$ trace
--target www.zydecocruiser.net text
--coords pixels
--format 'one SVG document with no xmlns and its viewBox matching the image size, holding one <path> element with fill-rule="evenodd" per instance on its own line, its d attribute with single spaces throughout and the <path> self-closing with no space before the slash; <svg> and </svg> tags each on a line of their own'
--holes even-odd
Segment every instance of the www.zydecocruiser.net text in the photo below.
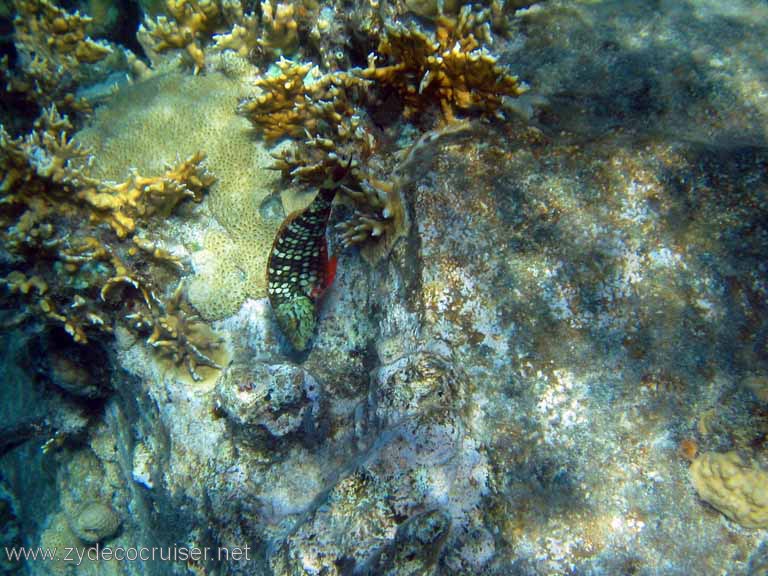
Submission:
<svg viewBox="0 0 768 576">
<path fill-rule="evenodd" d="M 96 545 L 89 547 L 37 548 L 17 547 L 5 547 L 5 553 L 6 559 L 11 562 L 34 561 L 55 561 L 70 562 L 78 566 L 86 561 L 119 561 L 142 562 L 156 561 L 171 562 L 205 562 L 209 560 L 222 561 L 250 561 L 251 547 L 247 545 L 240 547 L 221 547 L 217 548 L 173 546 L 169 547 L 127 547 L 117 546 L 113 547 Z"/>
</svg>

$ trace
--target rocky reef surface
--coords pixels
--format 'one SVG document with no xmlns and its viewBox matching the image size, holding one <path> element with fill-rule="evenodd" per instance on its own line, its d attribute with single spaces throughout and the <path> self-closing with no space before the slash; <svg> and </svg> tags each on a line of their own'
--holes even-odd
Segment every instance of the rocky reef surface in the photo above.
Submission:
<svg viewBox="0 0 768 576">
<path fill-rule="evenodd" d="M 768 70 L 768 7 L 757 1 L 629 2 L 552 0 L 517 11 L 494 53 L 531 88 L 504 109 L 505 118 L 467 120 L 423 137 L 397 165 L 403 227 L 382 256 L 354 244 L 340 252 L 336 280 L 322 301 L 313 347 L 299 356 L 280 333 L 268 302 L 244 286 L 253 258 L 244 234 L 264 222 L 277 229 L 266 204 L 239 207 L 237 180 L 259 179 L 262 166 L 245 176 L 234 169 L 250 160 L 266 162 L 261 147 L 249 154 L 209 145 L 228 170 L 210 168 L 221 180 L 196 209 L 169 218 L 160 238 L 177 259 L 190 258 L 195 302 L 226 350 L 192 379 L 183 361 L 163 362 L 131 326 L 116 325 L 112 339 L 80 351 L 62 330 L 8 328 L 2 336 L 5 372 L 0 413 L 7 427 L 0 444 L 0 514 L 3 545 L 83 550 L 93 546 L 156 549 L 155 560 L 130 562 L 111 559 L 0 561 L 3 571 L 34 574 L 383 575 L 763 575 L 768 573 Z M 224 111 L 212 94 L 216 70 L 199 80 L 168 77 L 151 85 L 202 85 L 189 109 Z M 162 342 L 180 341 L 181 301 L 166 306 Z M 204 144 L 182 130 L 184 158 Z M 167 108 L 135 98 L 159 123 Z M 170 161 L 161 142 L 153 142 L 151 162 Z M 212 241 L 238 226 L 236 214 L 249 219 L 226 243 Z M 430 13 L 429 3 L 406 2 L 419 16 Z M 350 207 L 338 206 L 331 223 L 343 223 Z M 134 141 L 108 148 L 117 159 Z M 240 94 L 240 88 L 221 81 L 222 94 Z M 288 213 L 288 192 L 284 192 L 277 216 Z M 204 57 L 186 44 L 198 67 Z M 116 96 L 121 111 L 132 101 Z M 176 90 L 167 101 L 184 100 Z"/>
</svg>

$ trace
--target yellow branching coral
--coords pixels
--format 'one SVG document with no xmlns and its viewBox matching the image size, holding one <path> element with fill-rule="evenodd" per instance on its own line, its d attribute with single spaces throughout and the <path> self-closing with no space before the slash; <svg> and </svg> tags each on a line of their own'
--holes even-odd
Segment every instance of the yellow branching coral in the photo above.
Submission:
<svg viewBox="0 0 768 576">
<path fill-rule="evenodd" d="M 0 283 L 6 286 L 9 291 L 13 294 L 19 293 L 25 295 L 35 291 L 42 296 L 48 291 L 48 284 L 39 276 L 34 276 L 27 278 L 25 274 L 19 271 L 13 271 L 4 278 L 0 278 Z"/>
<path fill-rule="evenodd" d="M 356 170 L 358 176 L 356 186 L 342 186 L 345 196 L 351 200 L 356 212 L 352 219 L 337 225 L 336 229 L 342 232 L 342 242 L 347 246 L 361 243 L 370 238 L 378 238 L 395 229 L 403 229 L 405 221 L 405 215 L 397 188 L 394 183 L 377 180 L 370 176 L 364 177 Z"/>
<path fill-rule="evenodd" d="M 122 239 L 135 230 L 137 220 L 146 219 L 154 215 L 167 216 L 179 202 L 187 197 L 200 202 L 203 190 L 212 184 L 215 180 L 202 163 L 205 157 L 200 151 L 174 168 L 170 168 L 165 174 L 157 177 L 143 177 L 135 173 L 126 182 L 116 185 L 105 184 L 90 178 L 77 180 L 83 185 L 76 195 L 91 207 L 90 219 L 94 222 L 106 222 Z"/>
<path fill-rule="evenodd" d="M 114 184 L 98 180 L 87 175 L 90 152 L 70 138 L 66 131 L 71 125 L 53 108 L 44 112 L 35 124 L 35 130 L 23 139 L 12 139 L 0 126 L 0 166 L 5 174 L 0 187 L 3 204 L 25 206 L 28 212 L 13 223 L 7 222 L 8 226 L 20 226 L 27 232 L 43 217 L 52 212 L 71 213 L 85 207 L 92 222 L 108 224 L 120 238 L 124 238 L 135 230 L 137 220 L 145 220 L 153 215 L 167 216 L 179 202 L 186 198 L 201 201 L 203 191 L 213 183 L 214 178 L 203 165 L 204 153 L 198 152 L 160 176 L 144 177 L 135 174 L 122 184 Z"/>
<path fill-rule="evenodd" d="M 264 51 L 279 54 L 291 53 L 298 44 L 298 25 L 294 17 L 294 4 L 277 2 L 274 6 L 270 0 L 261 2 L 263 36 L 258 40 L 258 44 Z"/>
<path fill-rule="evenodd" d="M 205 67 L 206 51 L 220 52 L 230 50 L 244 59 L 254 59 L 263 54 L 271 56 L 293 53 L 299 46 L 299 24 L 295 18 L 295 7 L 293 3 L 265 0 L 260 3 L 260 10 L 245 13 L 240 2 L 235 0 L 166 0 L 166 16 L 160 16 L 154 20 L 147 18 L 137 34 L 138 39 L 152 60 L 156 60 L 157 54 L 173 50 L 185 50 L 193 62 L 197 71 Z"/>
<path fill-rule="evenodd" d="M 165 264 L 177 269 L 178 271 L 183 272 L 184 268 L 180 258 L 172 254 L 167 250 L 147 239 L 134 235 L 133 240 L 136 249 L 132 248 L 128 251 L 131 256 L 141 252 L 148 255 L 159 263 Z"/>
<path fill-rule="evenodd" d="M 74 100 L 71 95 L 67 96 L 63 93 L 81 77 L 80 65 L 98 62 L 113 52 L 107 44 L 91 40 L 86 34 L 86 29 L 92 19 L 77 13 L 71 14 L 56 6 L 48 0 L 15 0 L 16 16 L 14 20 L 16 43 L 23 75 L 11 78 L 11 89 L 30 92 L 45 106 L 53 101 L 61 103 Z"/>
<path fill-rule="evenodd" d="M 147 18 L 137 33 L 137 37 L 144 47 L 150 54 L 163 52 L 172 49 L 184 49 L 194 62 L 196 70 L 203 69 L 205 60 L 202 44 L 221 24 L 221 18 L 222 12 L 219 3 L 214 0 L 166 0 L 166 9 L 172 20 L 163 15 L 154 20 Z"/>
<path fill-rule="evenodd" d="M 472 11 L 470 6 L 464 6 L 457 19 L 438 18 L 434 39 L 416 28 L 397 25 L 389 28 L 379 45 L 378 52 L 391 60 L 392 64 L 377 66 L 375 54 L 369 57 L 368 67 L 361 72 L 362 76 L 395 88 L 404 102 L 406 115 L 411 116 L 424 110 L 433 102 L 439 102 L 446 121 L 454 121 L 456 112 L 472 112 L 493 113 L 499 109 L 505 96 L 519 96 L 524 90 L 516 78 L 498 66 L 495 58 L 480 43 L 490 41 L 489 27 Z"/>
<path fill-rule="evenodd" d="M 200 201 L 203 191 L 214 181 L 203 165 L 204 154 L 198 152 L 158 177 L 143 177 L 136 174 L 120 185 L 91 177 L 91 158 L 86 148 L 75 144 L 68 136 L 69 122 L 52 107 L 39 118 L 33 131 L 23 138 L 12 138 L 0 127 L 0 240 L 19 268 L 0 281 L 12 298 L 20 300 L 27 316 L 33 315 L 61 328 L 78 343 L 86 343 L 94 334 L 111 332 L 115 323 L 126 323 L 133 331 L 150 337 L 148 344 L 164 356 L 188 367 L 194 379 L 197 365 L 211 365 L 206 354 L 218 342 L 175 295 L 166 306 L 151 288 L 173 280 L 183 269 L 180 259 L 147 237 L 146 231 L 135 237 L 133 233 L 152 216 L 167 216 L 185 197 Z M 120 238 L 132 237 L 131 243 L 118 241 L 110 229 Z M 177 341 L 178 351 L 171 352 L 170 340 Z M 109 226 L 93 226 L 102 222 Z"/>
<path fill-rule="evenodd" d="M 240 11 L 234 24 L 229 32 L 215 35 L 213 49 L 219 51 L 228 50 L 232 50 L 239 56 L 243 58 L 249 58 L 255 47 L 259 45 L 260 37 L 260 31 L 257 14 L 253 13 L 244 14 Z"/>
<path fill-rule="evenodd" d="M 107 45 L 92 40 L 86 36 L 86 27 L 93 20 L 78 13 L 70 14 L 46 0 L 15 0 L 17 15 L 14 21 L 17 41 L 36 56 L 50 59 L 54 64 L 72 68 L 82 63 L 94 63 L 106 57 L 112 51 Z"/>
</svg>

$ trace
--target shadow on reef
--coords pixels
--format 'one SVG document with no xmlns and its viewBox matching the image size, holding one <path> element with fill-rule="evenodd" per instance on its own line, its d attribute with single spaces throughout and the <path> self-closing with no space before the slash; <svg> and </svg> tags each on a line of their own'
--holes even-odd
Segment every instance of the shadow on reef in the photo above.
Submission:
<svg viewBox="0 0 768 576">
<path fill-rule="evenodd" d="M 601 2 L 599 19 L 577 6 L 553 5 L 548 10 L 532 11 L 515 21 L 516 31 L 527 38 L 519 51 L 502 60 L 529 82 L 547 102 L 537 110 L 536 123 L 551 134 L 564 130 L 587 137 L 597 137 L 611 131 L 666 135 L 671 138 L 711 143 L 716 132 L 720 141 L 729 140 L 736 145 L 766 145 L 764 132 L 760 129 L 768 120 L 748 99 L 752 79 L 761 77 L 760 58 L 751 58 L 748 51 L 733 55 L 732 47 L 744 46 L 746 37 L 760 35 L 760 27 L 745 17 L 730 16 L 727 11 L 706 10 L 690 0 L 672 5 L 656 2 L 629 3 L 621 0 Z M 723 63 L 735 57 L 742 69 L 739 76 L 733 75 Z M 741 111 L 749 111 L 742 119 L 736 118 L 732 106 L 733 101 L 744 102 Z M 640 31 L 637 22 L 645 22 Z"/>
<path fill-rule="evenodd" d="M 85 346 L 74 343 L 69 335 L 57 328 L 42 330 L 32 325 L 26 332 L 12 331 L 4 335 L 5 347 L 11 358 L 5 360 L 9 376 L 0 395 L 4 408 L 0 413 L 3 423 L 0 456 L 29 441 L 46 442 L 46 446 L 59 447 L 67 443 L 77 443 L 83 440 L 89 420 L 101 418 L 105 400 L 111 394 L 110 379 L 110 359 L 108 353 L 100 344 L 92 342 Z"/>
</svg>

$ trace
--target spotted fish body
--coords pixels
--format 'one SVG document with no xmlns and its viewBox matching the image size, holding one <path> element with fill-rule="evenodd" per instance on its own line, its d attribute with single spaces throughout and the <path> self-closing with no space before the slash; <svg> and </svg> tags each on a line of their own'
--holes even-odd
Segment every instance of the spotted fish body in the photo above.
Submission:
<svg viewBox="0 0 768 576">
<path fill-rule="evenodd" d="M 338 186 L 331 182 L 322 187 L 313 201 L 308 207 L 289 216 L 280 228 L 275 239 L 269 256 L 267 273 L 269 298 L 279 326 L 296 350 L 301 351 L 306 349 L 314 332 L 317 311 L 316 307 L 318 299 L 331 284 L 335 274 L 336 258 L 329 259 L 325 235 L 328 218 Z"/>
</svg>

